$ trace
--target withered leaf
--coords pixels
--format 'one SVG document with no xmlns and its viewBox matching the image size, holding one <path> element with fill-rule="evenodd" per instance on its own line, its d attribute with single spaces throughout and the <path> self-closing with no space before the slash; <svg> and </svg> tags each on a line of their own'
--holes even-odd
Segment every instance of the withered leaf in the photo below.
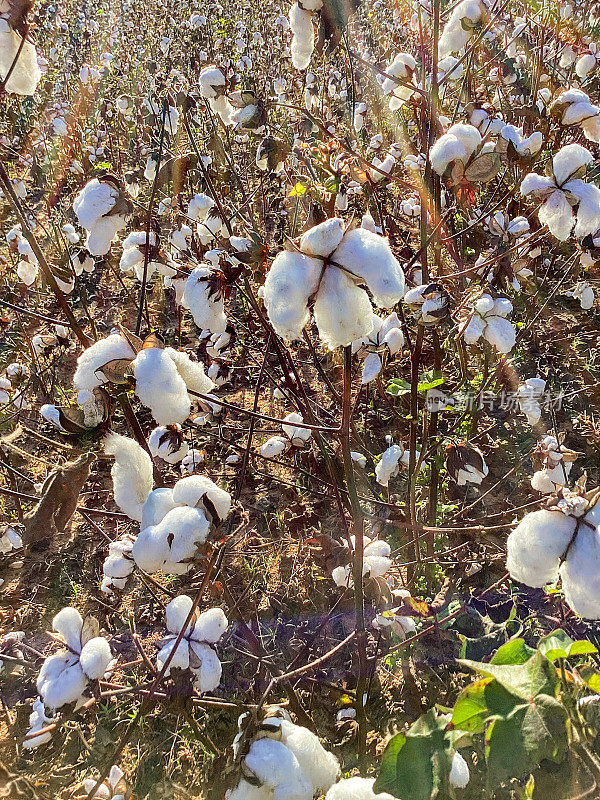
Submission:
<svg viewBox="0 0 600 800">
<path fill-rule="evenodd" d="M 81 643 L 82 647 L 91 639 L 99 636 L 100 630 L 100 626 L 98 620 L 93 616 L 89 615 L 84 618 L 81 634 Z"/>
<path fill-rule="evenodd" d="M 499 172 L 501 165 L 501 161 L 497 153 L 486 153 L 475 158 L 465 169 L 464 176 L 469 182 L 480 182 L 484 183 L 489 181 Z"/>
<path fill-rule="evenodd" d="M 129 384 L 130 380 L 128 376 L 128 369 L 133 359 L 120 358 L 111 360 L 101 367 L 95 370 L 95 374 L 114 384 L 121 385 Z"/>
</svg>

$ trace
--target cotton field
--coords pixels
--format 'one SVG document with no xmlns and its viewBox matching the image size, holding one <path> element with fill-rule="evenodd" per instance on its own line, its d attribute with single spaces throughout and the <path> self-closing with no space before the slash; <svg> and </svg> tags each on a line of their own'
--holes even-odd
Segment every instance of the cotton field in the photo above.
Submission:
<svg viewBox="0 0 600 800">
<path fill-rule="evenodd" d="M 101 0 L 61 6 L 48 0 L 0 1 L 0 796 L 49 800 L 481 800 L 571 800 L 600 794 L 600 4 L 554 0 L 312 0 L 251 2 L 226 0 Z"/>
</svg>

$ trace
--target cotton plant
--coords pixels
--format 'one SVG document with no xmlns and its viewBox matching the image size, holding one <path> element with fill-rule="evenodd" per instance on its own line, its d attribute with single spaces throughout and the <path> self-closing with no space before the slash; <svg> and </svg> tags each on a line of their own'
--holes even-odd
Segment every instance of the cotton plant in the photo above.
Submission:
<svg viewBox="0 0 600 800">
<path fill-rule="evenodd" d="M 366 284 L 376 305 L 381 308 L 391 308 L 404 295 L 405 283 L 402 267 L 394 256 L 386 239 L 363 228 L 346 230 L 340 218 L 332 218 L 311 228 L 301 237 L 298 250 L 280 252 L 273 261 L 265 282 L 263 296 L 269 319 L 278 334 L 287 340 L 300 339 L 310 317 L 309 304 L 314 297 L 313 313 L 320 337 L 329 349 L 347 345 L 371 333 L 373 322 L 372 306 L 366 291 L 360 286 Z"/>
<path fill-rule="evenodd" d="M 180 464 L 180 471 L 183 476 L 193 473 L 205 463 L 205 456 L 203 452 L 196 448 L 189 448 L 187 453 L 181 461 Z"/>
<path fill-rule="evenodd" d="M 525 414 L 529 425 L 534 426 L 539 423 L 541 416 L 540 400 L 543 396 L 546 389 L 546 381 L 538 377 L 533 378 L 529 378 L 519 385 L 516 392 L 517 401 L 521 412 Z"/>
<path fill-rule="evenodd" d="M 73 208 L 79 223 L 87 232 L 87 236 L 85 246 L 89 253 L 95 256 L 103 256 L 108 254 L 112 242 L 116 239 L 118 234 L 125 226 L 132 211 L 132 204 L 125 196 L 124 189 L 121 182 L 109 173 L 89 181 L 77 195 L 73 202 Z"/>
<path fill-rule="evenodd" d="M 66 645 L 64 649 L 46 658 L 39 672 L 36 683 L 38 692 L 45 706 L 51 709 L 58 709 L 66 705 L 80 701 L 90 681 L 101 679 L 110 667 L 112 660 L 110 646 L 104 637 L 95 634 L 98 629 L 97 622 L 89 617 L 84 620 L 75 608 L 65 607 L 54 618 L 52 622 L 53 630 L 57 632 Z"/>
<path fill-rule="evenodd" d="M 448 175 L 452 185 L 459 187 L 465 184 L 486 182 L 496 175 L 500 167 L 500 161 L 493 142 L 484 140 L 479 130 L 474 125 L 463 123 L 457 123 L 448 128 L 447 132 L 441 135 L 431 147 L 429 153 L 429 157 L 432 169 L 441 176 Z"/>
<path fill-rule="evenodd" d="M 365 537 L 363 539 L 363 560 L 362 571 L 363 577 L 376 578 L 382 577 L 392 568 L 391 549 L 389 543 L 382 540 Z M 331 576 L 336 585 L 342 587 L 349 587 L 353 582 L 352 563 L 347 563 L 346 565 L 335 567 L 332 571 Z M 356 546 L 355 536 L 350 536 L 352 550 L 348 554 L 350 561 Z"/>
<path fill-rule="evenodd" d="M 243 713 L 238 720 L 239 731 L 233 743 L 233 752 L 239 772 L 238 783 L 225 793 L 226 800 L 310 800 L 315 796 L 324 794 L 334 784 L 340 773 L 339 763 L 333 754 L 324 749 L 317 736 L 306 728 L 293 723 L 285 709 L 270 706 L 261 720 L 256 720 L 250 712 Z"/>
<path fill-rule="evenodd" d="M 537 213 L 540 223 L 547 226 L 552 235 L 560 241 L 567 241 L 573 232 L 574 236 L 581 239 L 597 230 L 600 225 L 600 189 L 595 184 L 586 182 L 579 177 L 593 160 L 593 154 L 579 144 L 570 144 L 563 147 L 552 158 L 552 176 L 543 176 L 533 172 L 526 175 L 521 184 L 520 191 L 523 196 L 532 195 L 541 205 Z"/>
<path fill-rule="evenodd" d="M 147 281 L 151 279 L 157 271 L 161 276 L 172 277 L 177 274 L 177 269 L 167 254 L 161 253 L 158 244 L 158 238 L 155 232 L 151 232 L 147 236 L 146 231 L 133 231 L 123 240 L 123 250 L 119 264 L 121 272 L 128 274 L 132 273 L 142 282 L 145 271 Z M 148 257 L 146 261 L 146 248 L 148 252 Z"/>
<path fill-rule="evenodd" d="M 597 45 L 595 42 L 590 42 L 587 50 L 580 55 L 575 64 L 575 71 L 578 77 L 584 80 L 589 76 L 592 71 L 596 69 L 600 60 L 600 52 L 598 52 Z"/>
<path fill-rule="evenodd" d="M 181 575 L 189 572 L 200 547 L 205 543 L 213 531 L 228 515 L 231 509 L 231 495 L 205 476 L 195 474 L 179 479 L 172 489 L 155 489 L 149 493 L 142 508 L 140 530 L 132 549 L 132 554 L 136 564 L 149 573 L 162 572 L 168 574 Z"/>
<path fill-rule="evenodd" d="M 183 430 L 179 424 L 164 426 L 158 426 L 151 431 L 148 443 L 151 455 L 160 458 L 169 464 L 176 464 L 183 460 L 189 451 L 189 446 L 185 438 Z"/>
<path fill-rule="evenodd" d="M 106 437 L 103 444 L 105 454 L 114 456 L 115 460 L 111 468 L 111 474 L 113 485 L 113 495 L 116 503 L 119 507 L 130 519 L 141 521 L 143 506 L 152 490 L 154 481 L 152 461 L 149 454 L 133 439 L 113 432 Z"/>
<path fill-rule="evenodd" d="M 268 439 L 260 448 L 260 454 L 265 457 L 271 458 L 275 458 L 287 452 L 292 448 L 301 449 L 306 447 L 312 435 L 312 430 L 309 428 L 298 427 L 298 423 L 303 424 L 304 420 L 300 414 L 293 412 L 285 416 L 282 422 L 282 429 L 283 435 L 276 435 Z"/>
<path fill-rule="evenodd" d="M 401 328 L 401 323 L 396 313 L 394 312 L 384 318 L 373 313 L 373 326 L 370 334 L 352 343 L 352 352 L 358 354 L 363 360 L 363 367 L 361 380 L 362 384 L 368 384 L 377 378 L 383 367 L 383 359 L 387 356 L 393 356 L 400 352 L 404 344 L 404 338 Z"/>
<path fill-rule="evenodd" d="M 26 18 L 29 6 L 14 0 L 5 0 L 0 7 L 0 81 L 5 82 L 3 87 L 6 92 L 23 96 L 30 96 L 34 94 L 42 74 L 38 62 L 38 58 L 35 45 L 30 37 Z"/>
<path fill-rule="evenodd" d="M 600 143 L 600 108 L 591 102 L 589 95 L 577 88 L 569 88 L 558 95 L 552 104 L 550 109 L 552 114 L 558 118 L 562 125 L 569 127 L 578 126 L 582 129 L 586 139 L 596 143 Z"/>
<path fill-rule="evenodd" d="M 588 619 L 600 619 L 600 544 L 598 492 L 589 492 L 585 495 L 563 489 L 547 508 L 526 514 L 519 524 L 510 534 L 507 541 L 507 568 L 512 578 L 530 587 L 539 588 L 560 579 L 566 602 L 575 614 Z"/>
<path fill-rule="evenodd" d="M 500 354 L 510 353 L 516 342 L 516 332 L 508 317 L 513 311 L 512 303 L 505 297 L 494 297 L 487 293 L 482 293 L 478 298 L 473 300 L 469 305 L 461 310 L 462 319 L 458 326 L 458 336 L 464 339 L 465 343 L 471 345 L 475 344 L 482 338 L 490 344 Z"/>
<path fill-rule="evenodd" d="M 414 57 L 408 53 L 398 53 L 393 59 L 384 69 L 385 75 L 381 87 L 384 95 L 389 97 L 389 107 L 391 111 L 395 111 L 399 109 L 414 96 L 415 92 L 411 85 L 416 87 L 415 78 L 417 63 Z"/>
<path fill-rule="evenodd" d="M 215 608 L 199 613 L 195 610 L 188 625 L 183 629 L 193 606 L 193 600 L 185 595 L 178 595 L 165 608 L 168 635 L 163 639 L 156 661 L 158 673 L 164 672 L 165 677 L 170 676 L 175 669 L 190 671 L 193 677 L 194 688 L 201 693 L 215 690 L 219 685 L 222 673 L 222 665 L 214 648 L 228 628 L 228 621 L 222 609 Z M 178 644 L 176 644 L 182 629 L 184 632 Z"/>
<path fill-rule="evenodd" d="M 116 540 L 110 543 L 107 556 L 103 563 L 103 575 L 100 590 L 105 594 L 110 596 L 114 595 L 115 590 L 122 591 L 125 587 L 128 578 L 133 572 L 135 567 L 135 563 L 132 556 L 132 550 L 135 538 L 127 533 L 122 535 Z"/>
<path fill-rule="evenodd" d="M 553 434 L 547 434 L 538 443 L 532 455 L 532 460 L 536 470 L 531 479 L 531 485 L 533 489 L 546 495 L 553 494 L 563 487 L 568 485 L 568 480 L 573 464 L 580 454 L 571 450 L 559 442 Z"/>
<path fill-rule="evenodd" d="M 486 10 L 484 3 L 479 0 L 461 0 L 453 9 L 444 27 L 438 43 L 438 53 L 441 58 L 453 53 L 457 53 L 465 48 L 471 37 L 477 24 L 481 22 Z"/>
<path fill-rule="evenodd" d="M 427 326 L 434 326 L 439 324 L 448 317 L 450 301 L 448 293 L 441 283 L 435 282 L 428 284 L 420 284 L 408 290 L 402 300 L 414 315 L 418 323 Z"/>
<path fill-rule="evenodd" d="M 541 132 L 535 131 L 528 136 L 524 135 L 522 127 L 518 128 L 510 123 L 502 127 L 499 133 L 499 137 L 497 150 L 504 150 L 501 145 L 502 139 L 506 144 L 506 149 L 510 144 L 517 155 L 523 158 L 530 158 L 536 155 L 541 150 L 543 143 L 543 136 Z"/>
</svg>

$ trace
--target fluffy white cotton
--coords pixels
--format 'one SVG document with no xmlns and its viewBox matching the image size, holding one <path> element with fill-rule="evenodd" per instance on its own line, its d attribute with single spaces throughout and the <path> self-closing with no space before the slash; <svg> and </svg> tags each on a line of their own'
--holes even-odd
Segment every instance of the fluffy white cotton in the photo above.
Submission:
<svg viewBox="0 0 600 800">
<path fill-rule="evenodd" d="M 457 53 L 465 47 L 472 34 L 475 24 L 481 20 L 484 6 L 477 0 L 462 0 L 453 10 L 440 36 L 438 47 L 439 56 L 443 57 L 453 52 Z"/>
<path fill-rule="evenodd" d="M 86 184 L 73 201 L 73 209 L 81 226 L 87 230 L 86 248 L 93 255 L 106 255 L 109 251 L 111 242 L 115 239 L 117 234 L 126 225 L 126 214 L 115 214 L 111 213 L 119 198 L 119 191 L 113 184 L 93 178 Z"/>
<path fill-rule="evenodd" d="M 321 794 L 327 791 L 335 781 L 339 774 L 340 770 L 339 764 L 334 755 L 325 750 L 316 735 L 306 728 L 283 719 L 281 722 L 282 742 L 295 756 L 302 771 L 307 779 L 311 782 L 314 794 Z"/>
<path fill-rule="evenodd" d="M 112 656 L 109 644 L 103 637 L 94 637 L 87 642 L 83 647 L 80 654 L 80 664 L 83 671 L 90 680 L 101 679 L 107 670 L 112 659 Z"/>
<path fill-rule="evenodd" d="M 382 308 L 391 308 L 403 297 L 405 290 L 405 282 L 404 273 L 400 264 L 391 251 L 388 240 L 364 228 L 356 228 L 345 233 L 341 243 L 331 255 L 331 260 L 363 280 L 372 294 L 375 304 Z"/>
<path fill-rule="evenodd" d="M 546 584 L 555 580 L 558 574 L 560 559 L 567 547 L 575 530 L 576 520 L 560 512 L 543 509 L 527 514 L 507 539 L 507 568 L 512 578 L 534 588 L 541 588 Z"/>
<path fill-rule="evenodd" d="M 156 347 L 141 349 L 132 364 L 136 382 L 135 393 L 143 404 L 150 408 L 156 422 L 160 425 L 182 424 L 189 416 L 191 405 L 186 385 L 179 372 L 173 360 L 164 349 Z"/>
<path fill-rule="evenodd" d="M 574 230 L 574 235 L 578 238 L 583 238 L 589 234 L 595 233 L 600 226 L 600 189 L 594 184 L 586 182 L 580 179 L 576 179 L 566 183 L 563 188 L 575 196 L 579 202 L 577 209 L 576 222 Z"/>
<path fill-rule="evenodd" d="M 512 311 L 512 304 L 505 298 L 494 299 L 489 295 L 484 293 L 474 303 L 471 316 L 466 317 L 465 321 L 459 326 L 459 333 L 464 339 L 467 344 L 474 344 L 483 336 L 499 353 L 509 353 L 516 343 L 516 333 L 510 321 L 506 318 Z"/>
<path fill-rule="evenodd" d="M 448 131 L 439 138 L 430 149 L 429 156 L 432 168 L 436 172 L 441 175 L 445 172 L 449 165 L 456 161 L 467 162 L 481 143 L 481 134 L 477 128 L 469 124 L 458 123 L 450 127 Z"/>
<path fill-rule="evenodd" d="M 108 555 L 103 564 L 103 577 L 101 585 L 101 591 L 108 595 L 112 595 L 115 589 L 121 590 L 125 588 L 127 579 L 134 569 L 134 562 L 131 553 L 134 539 L 130 534 L 125 534 L 109 545 Z"/>
<path fill-rule="evenodd" d="M 285 417 L 282 424 L 282 430 L 294 447 L 303 447 L 306 443 L 311 438 L 312 432 L 310 428 L 295 427 L 299 423 L 304 424 L 304 419 L 300 414 L 292 412 Z"/>
<path fill-rule="evenodd" d="M 351 279 L 346 272 L 330 265 L 325 271 L 319 287 L 314 305 L 314 315 L 320 338 L 329 349 L 350 345 L 354 340 L 369 334 L 371 325 L 371 305 L 366 292 Z"/>
<path fill-rule="evenodd" d="M 31 713 L 29 717 L 29 728 L 26 734 L 34 734 L 46 727 L 54 721 L 54 717 L 46 715 L 44 705 L 41 699 L 38 698 L 33 704 Z M 50 741 L 52 737 L 52 731 L 46 731 L 45 733 L 25 739 L 22 744 L 23 749 L 34 749 Z"/>
<path fill-rule="evenodd" d="M 373 786 L 375 782 L 375 778 L 364 778 L 357 776 L 341 780 L 330 788 L 325 797 L 325 800 L 393 800 L 393 796 L 384 792 L 375 794 L 373 790 Z"/>
<path fill-rule="evenodd" d="M 292 788 L 295 800 L 311 800 L 313 793 L 312 783 L 305 777 L 295 756 L 283 743 L 269 738 L 263 738 L 253 741 L 245 758 L 245 764 L 261 783 L 265 784 L 275 790 L 280 786 Z M 285 794 L 279 796 L 284 800 Z"/>
<path fill-rule="evenodd" d="M 578 144 L 570 144 L 561 148 L 554 156 L 552 162 L 554 175 L 558 186 L 560 186 L 572 176 L 575 172 L 593 162 L 593 154 L 585 148 Z"/>
<path fill-rule="evenodd" d="M 73 379 L 74 386 L 78 389 L 84 389 L 91 390 L 105 383 L 106 379 L 102 374 L 96 371 L 112 361 L 121 360 L 133 360 L 136 355 L 132 347 L 124 337 L 117 333 L 99 340 L 82 352 L 77 361 L 77 367 Z"/>
<path fill-rule="evenodd" d="M 115 462 L 111 469 L 114 497 L 116 503 L 130 518 L 138 521 L 142 520 L 142 508 L 153 488 L 153 468 L 151 459 L 147 452 L 136 442 L 132 439 L 112 432 L 104 441 L 104 452 L 115 457 Z"/>
<path fill-rule="evenodd" d="M 151 491 L 142 507 L 142 511 L 140 529 L 155 525 L 159 523 L 169 511 L 176 507 L 177 504 L 173 501 L 173 493 L 171 488 L 158 488 Z"/>
<path fill-rule="evenodd" d="M 0 19 L 0 79 L 4 80 L 13 66 L 10 76 L 4 87 L 6 92 L 26 96 L 30 96 L 34 94 L 38 83 L 41 77 L 35 45 L 31 41 L 25 40 L 24 45 L 22 36 L 11 28 L 5 19 Z M 17 53 L 18 59 L 14 64 Z"/>
<path fill-rule="evenodd" d="M 275 458 L 290 449 L 291 443 L 287 437 L 277 435 L 269 438 L 260 448 L 260 453 L 263 457 L 270 458 Z"/>
<path fill-rule="evenodd" d="M 402 465 L 407 465 L 409 456 L 408 451 L 405 451 L 404 447 L 397 445 L 391 445 L 382 455 L 375 468 L 375 473 L 377 482 L 382 485 L 387 487 L 390 479 L 396 476 L 399 472 Z"/>
<path fill-rule="evenodd" d="M 308 67 L 312 53 L 314 49 L 314 29 L 312 21 L 312 14 L 296 2 L 290 7 L 289 18 L 290 25 L 293 35 L 291 47 L 291 53 L 293 66 L 298 70 L 302 70 Z"/>
<path fill-rule="evenodd" d="M 334 217 L 323 222 L 311 228 L 302 235 L 300 242 L 300 250 L 308 256 L 314 256 L 327 257 L 335 250 L 342 241 L 344 234 L 344 226 L 343 222 L 340 218 Z"/>
<path fill-rule="evenodd" d="M 162 571 L 171 574 L 184 574 L 190 570 L 198 545 L 205 542 L 210 530 L 210 523 L 202 510 L 179 505 L 167 513 L 159 523 L 141 530 L 133 546 L 132 555 L 137 565 L 148 572 Z"/>
<path fill-rule="evenodd" d="M 214 644 L 222 637 L 228 626 L 228 621 L 226 616 L 222 609 L 218 608 L 213 608 L 201 613 L 198 618 L 193 628 L 191 638 L 195 640 Z"/>
<path fill-rule="evenodd" d="M 40 670 L 36 683 L 36 688 L 45 705 L 50 708 L 60 708 L 67 704 L 76 702 L 84 692 L 87 684 L 87 679 L 80 665 L 78 655 L 64 651 L 47 657 Z"/>
<path fill-rule="evenodd" d="M 193 360 L 184 352 L 168 347 L 164 350 L 175 364 L 178 372 L 185 384 L 188 390 L 201 394 L 207 394 L 211 392 L 215 385 L 211 379 L 206 375 L 203 364 L 201 362 Z"/>
<path fill-rule="evenodd" d="M 221 521 L 227 517 L 231 508 L 231 495 L 226 491 L 222 489 L 206 476 L 198 475 L 192 475 L 180 479 L 173 488 L 173 503 L 178 504 L 183 504 L 193 507 L 202 507 L 211 515 L 213 510 Z"/>
<path fill-rule="evenodd" d="M 462 789 L 466 787 L 470 779 L 470 773 L 468 765 L 463 756 L 457 751 L 453 755 L 451 765 L 451 769 L 449 775 L 449 782 L 452 787 Z"/>
<path fill-rule="evenodd" d="M 561 579 L 566 602 L 575 613 L 582 617 L 590 619 L 600 619 L 600 534 L 597 527 L 591 527 L 582 522 L 580 529 L 574 542 L 569 550 L 568 555 L 560 570 Z"/>
<path fill-rule="evenodd" d="M 301 339 L 303 329 L 309 320 L 308 303 L 310 297 L 317 289 L 324 262 L 294 251 L 283 251 L 276 256 L 266 277 L 263 298 L 269 318 L 276 332 L 283 338 L 288 340 Z"/>
<path fill-rule="evenodd" d="M 224 310 L 224 303 L 220 292 L 211 290 L 209 279 L 215 274 L 210 267 L 196 267 L 190 274 L 186 281 L 181 301 L 182 307 L 189 309 L 196 325 L 203 330 L 208 330 L 213 334 L 221 334 L 226 330 L 227 320 Z"/>
<path fill-rule="evenodd" d="M 83 619 L 78 610 L 72 607 L 65 607 L 58 612 L 53 619 L 52 624 L 53 630 L 60 634 L 70 649 L 79 653 L 81 649 L 81 634 L 83 623 Z"/>
<path fill-rule="evenodd" d="M 148 443 L 149 448 L 152 456 L 161 458 L 166 462 L 170 464 L 175 464 L 182 460 L 187 454 L 189 447 L 183 436 L 180 426 L 158 426 L 151 431 Z"/>
</svg>

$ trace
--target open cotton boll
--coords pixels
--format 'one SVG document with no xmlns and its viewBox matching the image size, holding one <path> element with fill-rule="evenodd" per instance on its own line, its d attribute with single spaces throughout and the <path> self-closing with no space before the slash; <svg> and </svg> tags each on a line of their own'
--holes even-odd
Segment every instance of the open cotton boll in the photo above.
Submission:
<svg viewBox="0 0 600 800">
<path fill-rule="evenodd" d="M 330 265 L 325 271 L 314 304 L 314 316 L 318 329 L 320 338 L 329 349 L 350 345 L 354 340 L 370 334 L 372 308 L 366 292 L 361 288 L 342 270 Z"/>
<path fill-rule="evenodd" d="M 177 505 L 173 500 L 173 493 L 171 488 L 157 488 L 150 492 L 142 508 L 140 529 L 142 530 L 147 527 L 156 525 L 163 519 L 165 515 Z"/>
<path fill-rule="evenodd" d="M 373 787 L 375 782 L 375 778 L 364 778 L 356 776 L 350 778 L 341 780 L 330 788 L 325 796 L 325 800 L 393 800 L 393 796 L 385 792 L 374 794 Z"/>
<path fill-rule="evenodd" d="M 186 385 L 179 373 L 174 361 L 164 349 L 156 347 L 141 350 L 132 363 L 136 383 L 135 392 L 141 402 L 151 410 L 155 420 L 160 425 L 182 424 L 189 416 L 191 405 Z"/>
<path fill-rule="evenodd" d="M 92 680 L 99 679 L 104 675 L 108 668 L 112 659 L 112 656 L 109 644 L 103 637 L 94 637 L 87 642 L 82 648 L 80 656 L 80 664 L 83 671 L 88 678 Z"/>
<path fill-rule="evenodd" d="M 24 43 L 21 35 L 11 28 L 7 20 L 0 18 L 0 80 L 4 81 L 12 67 L 10 75 L 4 86 L 5 92 L 26 96 L 30 96 L 34 94 L 38 83 L 41 77 L 35 45 L 26 39 Z M 14 61 L 18 54 L 18 60 Z"/>
<path fill-rule="evenodd" d="M 72 607 L 65 607 L 55 615 L 52 621 L 53 630 L 60 634 L 70 649 L 78 653 L 81 651 L 81 633 L 83 625 L 83 619 L 78 610 Z"/>
<path fill-rule="evenodd" d="M 285 791 L 279 791 L 278 797 L 283 800 L 290 794 L 296 800 L 311 800 L 314 794 L 312 784 L 304 774 L 294 754 L 281 742 L 268 738 L 261 738 L 253 742 L 245 759 L 246 766 L 257 778 L 260 782 L 275 790 L 279 787 L 285 787 Z"/>
<path fill-rule="evenodd" d="M 169 602 L 165 610 L 166 618 L 166 624 L 167 630 L 174 634 L 179 634 L 183 627 L 193 605 L 192 599 L 186 595 L 179 595 Z M 188 637 L 191 632 L 193 627 L 193 620 L 188 625 L 184 634 Z"/>
<path fill-rule="evenodd" d="M 255 786 L 246 780 L 242 778 L 236 786 L 225 793 L 226 800 L 272 800 L 272 790 L 266 785 Z"/>
<path fill-rule="evenodd" d="M 168 677 L 173 669 L 180 669 L 185 670 L 189 668 L 189 660 L 190 650 L 188 641 L 183 638 L 175 650 L 176 638 L 173 638 L 162 647 L 158 652 L 156 661 L 158 673 L 162 672 L 167 659 L 171 656 L 169 663 L 164 673 L 164 677 Z"/>
<path fill-rule="evenodd" d="M 481 20 L 483 9 L 482 3 L 478 0 L 462 0 L 453 10 L 443 30 L 438 43 L 438 51 L 440 58 L 454 52 L 459 52 L 467 43 L 472 34 L 474 25 Z"/>
<path fill-rule="evenodd" d="M 294 251 L 282 251 L 276 256 L 266 277 L 263 298 L 269 319 L 275 330 L 281 337 L 288 340 L 301 339 L 303 329 L 309 320 L 308 303 L 310 296 L 317 290 L 323 266 L 322 261 Z"/>
<path fill-rule="evenodd" d="M 79 700 L 85 690 L 88 681 L 80 665 L 78 655 L 62 651 L 46 658 L 40 670 L 36 683 L 37 690 L 46 706 L 54 709 Z"/>
<path fill-rule="evenodd" d="M 572 176 L 575 172 L 593 162 L 593 154 L 585 148 L 578 144 L 570 144 L 561 148 L 554 156 L 552 162 L 554 176 L 556 180 L 557 185 L 560 186 Z"/>
<path fill-rule="evenodd" d="M 191 475 L 178 480 L 173 488 L 173 502 L 177 504 L 184 504 L 191 507 L 206 507 L 210 514 L 215 513 L 220 521 L 224 520 L 230 512 L 231 506 L 231 495 L 205 476 L 199 475 Z"/>
<path fill-rule="evenodd" d="M 310 428 L 295 427 L 299 423 L 304 423 L 304 418 L 299 414 L 293 412 L 285 416 L 282 425 L 282 429 L 293 445 L 297 447 L 303 447 L 306 442 L 311 438 L 312 432 Z"/>
<path fill-rule="evenodd" d="M 228 626 L 228 621 L 226 616 L 222 609 L 218 608 L 214 608 L 203 612 L 199 616 L 193 628 L 191 638 L 196 641 L 200 641 L 214 644 L 219 641 Z"/>
<path fill-rule="evenodd" d="M 434 143 L 429 152 L 429 157 L 432 169 L 441 176 L 450 164 L 457 160 L 466 161 L 466 149 L 460 140 L 454 135 L 450 133 L 445 133 Z"/>
<path fill-rule="evenodd" d="M 185 506 L 178 506 L 167 513 L 158 524 L 141 530 L 133 546 L 132 554 L 139 567 L 149 572 L 161 571 L 172 574 L 185 574 L 191 567 L 191 562 L 199 545 L 204 543 L 210 531 L 210 524 L 202 510 Z"/>
<path fill-rule="evenodd" d="M 195 221 L 202 220 L 206 217 L 211 208 L 215 205 L 215 201 L 208 195 L 201 193 L 195 195 L 189 202 L 187 212 L 188 217 Z"/>
<path fill-rule="evenodd" d="M 188 390 L 201 394 L 207 394 L 211 392 L 215 385 L 211 379 L 206 375 L 202 362 L 192 360 L 186 353 L 167 346 L 165 353 L 171 358 L 175 365 Z"/>
<path fill-rule="evenodd" d="M 340 265 L 364 281 L 372 294 L 375 304 L 382 308 L 391 308 L 403 297 L 405 290 L 405 281 L 403 269 L 392 252 L 387 239 L 363 228 L 355 228 L 345 234 L 341 243 L 331 255 L 331 260 Z"/>
<path fill-rule="evenodd" d="M 574 532 L 576 523 L 575 519 L 560 512 L 543 509 L 526 515 L 507 539 L 507 568 L 512 578 L 534 588 L 540 588 L 557 578 L 560 560 L 568 545 Z"/>
<path fill-rule="evenodd" d="M 132 519 L 142 521 L 142 508 L 153 488 L 153 467 L 151 459 L 147 452 L 136 442 L 132 439 L 112 432 L 104 441 L 104 452 L 115 457 L 115 462 L 111 469 L 114 498 L 118 507 Z"/>
<path fill-rule="evenodd" d="M 299 726 L 283 718 L 281 724 L 282 742 L 295 756 L 304 775 L 312 784 L 314 794 L 326 792 L 336 780 L 340 772 L 340 768 L 337 758 L 323 747 L 317 736 L 305 727 Z"/>
<path fill-rule="evenodd" d="M 213 269 L 206 267 L 196 267 L 187 278 L 181 301 L 182 307 L 189 309 L 196 325 L 203 330 L 208 330 L 214 334 L 224 333 L 227 326 L 227 320 L 224 310 L 224 304 L 220 292 L 212 292 L 209 280 L 214 274 Z"/>
<path fill-rule="evenodd" d="M 158 426 L 152 430 L 148 442 L 149 448 L 152 456 L 162 458 L 166 463 L 175 464 L 182 460 L 186 455 L 189 449 L 189 445 L 183 437 L 183 433 L 180 426 Z"/>
<path fill-rule="evenodd" d="M 391 445 L 382 455 L 375 468 L 376 481 L 387 488 L 390 479 L 394 477 L 399 473 L 400 465 L 407 463 L 407 452 L 402 446 L 396 445 Z"/>
<path fill-rule="evenodd" d="M 106 382 L 106 378 L 96 371 L 112 361 L 123 359 L 133 360 L 136 354 L 127 340 L 117 332 L 99 340 L 84 350 L 77 360 L 77 367 L 73 379 L 74 386 L 78 389 L 92 390 Z"/>
<path fill-rule="evenodd" d="M 589 619 L 600 619 L 600 534 L 597 527 L 589 527 L 586 523 L 582 523 L 575 540 L 569 550 L 565 561 L 560 568 L 560 572 L 565 599 L 570 608 L 579 616 Z"/>
<path fill-rule="evenodd" d="M 585 53 L 577 60 L 575 68 L 576 74 L 583 79 L 595 68 L 597 62 L 596 57 L 593 53 Z"/>
<path fill-rule="evenodd" d="M 578 238 L 583 238 L 588 235 L 596 232 L 600 226 L 600 189 L 594 184 L 586 182 L 580 179 L 576 179 L 566 183 L 563 188 L 565 192 L 569 192 L 574 195 L 579 201 L 577 208 L 576 222 L 574 231 L 574 235 Z"/>
<path fill-rule="evenodd" d="M 29 728 L 26 734 L 32 734 L 36 733 L 55 721 L 54 717 L 46 715 L 44 705 L 39 697 L 33 704 L 31 713 L 29 717 Z M 52 731 L 50 730 L 39 735 L 26 738 L 22 744 L 23 750 L 34 749 L 50 741 L 52 737 Z"/>
<path fill-rule="evenodd" d="M 343 222 L 340 218 L 334 217 L 323 222 L 311 228 L 303 234 L 300 240 L 300 248 L 303 253 L 309 256 L 315 256 L 326 257 L 330 255 L 341 242 L 344 236 L 344 226 Z"/>
<path fill-rule="evenodd" d="M 287 437 L 277 435 L 269 438 L 260 448 L 260 454 L 267 458 L 274 458 L 286 452 L 291 446 L 291 442 Z"/>
</svg>

